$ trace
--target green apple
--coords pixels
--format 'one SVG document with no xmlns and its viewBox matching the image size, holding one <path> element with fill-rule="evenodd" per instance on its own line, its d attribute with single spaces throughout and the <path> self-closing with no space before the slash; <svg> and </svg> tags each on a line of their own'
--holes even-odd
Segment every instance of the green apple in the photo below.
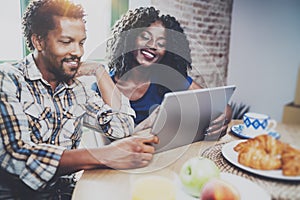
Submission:
<svg viewBox="0 0 300 200">
<path fill-rule="evenodd" d="M 213 178 L 219 178 L 220 176 L 220 171 L 219 169 L 213 161 L 207 158 L 203 157 L 193 157 L 185 162 L 181 168 L 179 176 L 185 191 L 189 194 L 195 197 L 199 197 L 203 186 L 210 180 Z"/>
</svg>

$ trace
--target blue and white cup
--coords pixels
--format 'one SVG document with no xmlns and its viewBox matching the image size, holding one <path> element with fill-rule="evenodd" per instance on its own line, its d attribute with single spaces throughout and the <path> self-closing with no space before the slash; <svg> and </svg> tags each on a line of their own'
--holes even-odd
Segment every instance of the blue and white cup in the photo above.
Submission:
<svg viewBox="0 0 300 200">
<path fill-rule="evenodd" d="M 244 127 L 244 131 L 243 129 L 244 134 L 250 136 L 254 137 L 263 134 L 267 134 L 275 129 L 277 125 L 277 122 L 273 119 L 270 118 L 270 116 L 263 114 L 251 112 L 247 112 L 249 113 L 245 113 L 243 117 Z"/>
</svg>

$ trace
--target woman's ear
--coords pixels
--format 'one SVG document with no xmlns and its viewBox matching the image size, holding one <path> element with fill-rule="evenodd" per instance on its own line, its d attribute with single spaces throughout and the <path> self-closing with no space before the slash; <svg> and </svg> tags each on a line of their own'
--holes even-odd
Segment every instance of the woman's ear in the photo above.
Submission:
<svg viewBox="0 0 300 200">
<path fill-rule="evenodd" d="M 41 51 L 42 51 L 43 47 L 43 39 L 39 36 L 36 34 L 32 34 L 31 39 L 33 45 L 36 50 Z"/>
</svg>

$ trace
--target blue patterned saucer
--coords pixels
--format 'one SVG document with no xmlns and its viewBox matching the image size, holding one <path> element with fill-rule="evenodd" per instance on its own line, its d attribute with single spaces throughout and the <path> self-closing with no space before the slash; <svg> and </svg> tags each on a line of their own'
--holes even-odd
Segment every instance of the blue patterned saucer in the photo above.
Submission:
<svg viewBox="0 0 300 200">
<path fill-rule="evenodd" d="M 253 136 L 248 135 L 244 133 L 243 132 L 244 128 L 244 124 L 237 124 L 239 125 L 235 125 L 231 127 L 231 132 L 235 135 L 243 139 L 247 139 L 255 137 Z M 269 133 L 268 131 L 268 135 L 269 135 L 275 138 L 275 139 L 279 139 L 280 138 L 280 134 L 279 133 L 274 131 L 270 131 Z"/>
</svg>

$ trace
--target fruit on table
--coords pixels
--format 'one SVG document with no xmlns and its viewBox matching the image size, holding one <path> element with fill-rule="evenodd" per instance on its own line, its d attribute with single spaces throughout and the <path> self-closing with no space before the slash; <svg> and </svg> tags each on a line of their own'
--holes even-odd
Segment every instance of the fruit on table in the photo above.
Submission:
<svg viewBox="0 0 300 200">
<path fill-rule="evenodd" d="M 187 193 L 195 197 L 199 197 L 203 186 L 210 180 L 213 178 L 218 178 L 220 175 L 220 171 L 219 169 L 213 161 L 207 158 L 203 157 L 193 157 L 185 162 L 181 168 L 179 176 L 182 184 L 186 193 Z"/>
<path fill-rule="evenodd" d="M 238 200 L 240 199 L 240 195 L 237 189 L 232 185 L 224 180 L 222 180 L 218 178 L 208 181 L 208 182 L 203 186 L 200 197 L 200 200 Z"/>
</svg>

